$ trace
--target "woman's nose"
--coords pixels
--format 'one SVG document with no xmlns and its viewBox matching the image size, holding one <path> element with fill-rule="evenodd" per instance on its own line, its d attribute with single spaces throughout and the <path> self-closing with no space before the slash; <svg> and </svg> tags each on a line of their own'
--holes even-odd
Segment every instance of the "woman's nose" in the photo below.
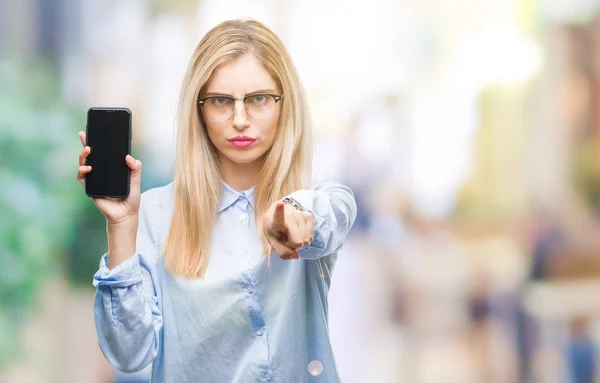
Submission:
<svg viewBox="0 0 600 383">
<path fill-rule="evenodd" d="M 236 129 L 243 129 L 249 125 L 248 117 L 244 101 L 236 100 L 234 106 L 233 124 Z"/>
</svg>

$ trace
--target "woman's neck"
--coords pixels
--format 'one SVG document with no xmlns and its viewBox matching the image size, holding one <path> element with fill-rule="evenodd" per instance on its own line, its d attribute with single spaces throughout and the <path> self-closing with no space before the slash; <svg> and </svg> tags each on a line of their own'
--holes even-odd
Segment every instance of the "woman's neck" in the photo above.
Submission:
<svg viewBox="0 0 600 383">
<path fill-rule="evenodd" d="M 252 163 L 244 164 L 235 163 L 227 159 L 221 159 L 220 164 L 221 175 L 224 181 L 236 191 L 241 191 L 249 189 L 256 185 L 258 182 L 259 174 L 263 164 L 261 160 L 256 161 Z"/>
</svg>

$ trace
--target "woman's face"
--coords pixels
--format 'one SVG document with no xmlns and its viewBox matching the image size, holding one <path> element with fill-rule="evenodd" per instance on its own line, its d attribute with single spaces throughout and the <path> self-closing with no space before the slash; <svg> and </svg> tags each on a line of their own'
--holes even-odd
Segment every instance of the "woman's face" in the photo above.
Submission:
<svg viewBox="0 0 600 383">
<path fill-rule="evenodd" d="M 209 138 L 219 152 L 219 158 L 221 162 L 226 161 L 236 164 L 251 164 L 259 161 L 271 147 L 274 141 L 281 109 L 281 102 L 276 102 L 272 97 L 264 95 L 282 95 L 275 81 L 259 61 L 253 55 L 245 55 L 234 61 L 223 65 L 216 70 L 208 84 L 205 93 L 201 97 L 205 100 L 202 111 Z M 233 101 L 227 97 L 242 99 L 248 97 L 245 103 L 241 101 Z M 227 119 L 230 114 L 230 108 L 234 108 L 231 117 Z M 214 97 L 209 99 L 205 97 Z"/>
</svg>

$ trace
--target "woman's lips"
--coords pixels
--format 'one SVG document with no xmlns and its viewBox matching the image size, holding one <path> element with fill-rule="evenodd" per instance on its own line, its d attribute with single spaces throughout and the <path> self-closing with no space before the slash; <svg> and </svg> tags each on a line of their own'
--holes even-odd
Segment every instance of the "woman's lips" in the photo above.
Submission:
<svg viewBox="0 0 600 383">
<path fill-rule="evenodd" d="M 252 138 L 246 137 L 237 137 L 229 140 L 229 142 L 233 145 L 237 147 L 248 147 L 252 146 L 255 142 L 256 140 Z"/>
</svg>

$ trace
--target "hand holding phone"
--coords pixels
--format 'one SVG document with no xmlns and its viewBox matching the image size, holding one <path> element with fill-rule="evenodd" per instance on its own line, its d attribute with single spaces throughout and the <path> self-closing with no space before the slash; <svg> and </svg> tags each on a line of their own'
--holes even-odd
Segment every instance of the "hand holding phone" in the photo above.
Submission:
<svg viewBox="0 0 600 383">
<path fill-rule="evenodd" d="M 89 134 L 79 131 L 79 137 L 83 146 L 79 156 L 79 168 L 77 174 L 77 180 L 85 187 L 87 195 L 91 197 L 98 208 L 105 216 L 108 223 L 120 223 L 132 218 L 137 219 L 141 193 L 141 173 L 142 165 L 140 161 L 133 158 L 130 154 L 131 126 L 131 113 L 125 109 L 112 109 L 110 110 L 126 111 L 126 116 L 112 115 L 106 118 L 109 109 L 93 108 L 88 113 L 88 123 L 87 130 Z M 94 146 L 99 153 L 91 162 L 91 153 L 96 154 Z M 98 114 L 91 111 L 103 111 Z M 95 178 L 94 170 L 98 170 Z M 92 134 L 94 139 L 89 139 Z"/>
</svg>

